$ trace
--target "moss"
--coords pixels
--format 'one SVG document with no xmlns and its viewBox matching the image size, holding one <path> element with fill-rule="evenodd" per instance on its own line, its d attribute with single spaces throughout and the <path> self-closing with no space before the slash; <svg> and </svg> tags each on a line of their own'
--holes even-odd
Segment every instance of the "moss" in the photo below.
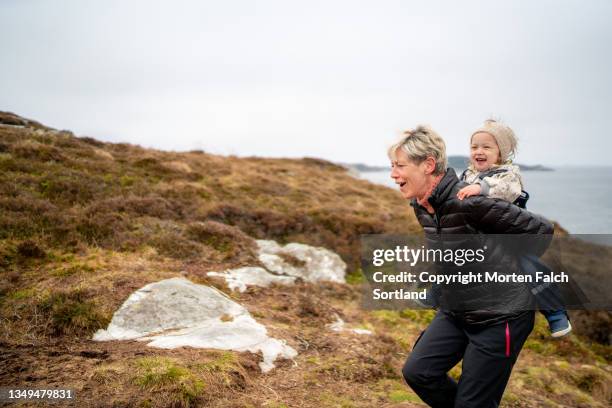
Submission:
<svg viewBox="0 0 612 408">
<path fill-rule="evenodd" d="M 366 282 L 366 279 L 361 269 L 358 269 L 346 275 L 346 283 L 352 285 L 357 285 L 362 284 Z"/>
<path fill-rule="evenodd" d="M 180 378 L 188 375 L 189 371 L 181 367 L 175 366 L 166 359 L 154 358 L 146 358 L 138 361 L 138 366 L 143 369 L 143 372 L 135 378 L 135 383 L 143 387 L 154 387 L 160 385 L 164 385 L 168 383 L 177 382 Z"/>
<path fill-rule="evenodd" d="M 524 343 L 524 348 L 531 350 L 539 354 L 546 355 L 551 355 L 555 353 L 556 349 L 554 345 L 548 342 L 544 342 L 533 339 L 529 339 Z"/>
<path fill-rule="evenodd" d="M 198 367 L 203 369 L 207 371 L 215 372 L 228 371 L 238 368 L 238 362 L 236 357 L 234 353 L 227 351 L 219 354 L 217 358 L 205 363 L 199 364 Z"/>
<path fill-rule="evenodd" d="M 403 402 L 421 402 L 420 398 L 417 395 L 406 390 L 394 390 L 396 391 L 392 391 L 389 395 L 389 400 L 392 402 L 398 403 Z"/>
<path fill-rule="evenodd" d="M 205 387 L 203 380 L 196 375 L 190 370 L 172 359 L 159 357 L 147 357 L 136 360 L 136 365 L 137 373 L 133 379 L 133 383 L 139 386 L 146 391 L 155 393 L 160 392 L 164 394 L 165 398 L 170 400 L 168 405 L 189 407 L 194 405 L 198 398 L 203 395 Z"/>
<path fill-rule="evenodd" d="M 215 377 L 215 381 L 219 382 L 228 387 L 237 386 L 240 388 L 245 387 L 247 375 L 244 369 L 239 363 L 235 353 L 229 351 L 217 352 L 213 359 L 204 363 L 195 364 L 194 369 Z"/>
<path fill-rule="evenodd" d="M 110 361 L 101 362 L 99 367 L 95 368 L 91 379 L 100 385 L 104 389 L 117 389 L 127 393 L 131 400 L 129 404 L 121 404 L 121 406 L 149 406 L 157 408 L 174 407 L 217 406 L 214 402 L 217 398 L 224 398 L 236 391 L 246 390 L 248 378 L 235 353 L 224 351 L 200 351 L 195 358 L 175 356 L 153 355 L 132 359 L 126 358 Z"/>
<path fill-rule="evenodd" d="M 420 324 L 428 324 L 432 321 L 436 314 L 436 310 L 421 310 L 407 309 L 403 309 L 400 313 L 401 318 L 406 318 Z"/>
<path fill-rule="evenodd" d="M 375 318 L 384 324 L 390 326 L 395 326 L 401 323 L 401 319 L 399 314 L 400 313 L 394 310 L 377 310 L 370 313 L 375 317 Z"/>
<path fill-rule="evenodd" d="M 408 321 L 413 322 L 420 326 L 428 324 L 433 320 L 436 312 L 433 310 L 422 310 L 404 309 L 400 311 L 390 310 L 381 310 L 373 311 L 372 314 L 375 318 L 384 324 L 392 327 L 400 324 L 404 325 Z"/>
<path fill-rule="evenodd" d="M 374 395 L 387 401 L 395 403 L 407 402 L 422 403 L 421 399 L 402 381 L 390 379 L 384 379 L 379 381 L 378 381 L 374 387 Z"/>
</svg>

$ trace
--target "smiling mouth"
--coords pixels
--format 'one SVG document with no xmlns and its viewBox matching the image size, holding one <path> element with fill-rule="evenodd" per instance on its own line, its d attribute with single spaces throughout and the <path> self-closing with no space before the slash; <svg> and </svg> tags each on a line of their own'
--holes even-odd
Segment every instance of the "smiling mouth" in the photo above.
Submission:
<svg viewBox="0 0 612 408">
<path fill-rule="evenodd" d="M 488 160 L 485 158 L 476 158 L 475 161 L 479 163 L 484 163 Z"/>
<path fill-rule="evenodd" d="M 401 182 L 399 183 L 398 183 L 400 187 L 400 188 L 404 186 L 406 183 L 407 182 Z"/>
</svg>

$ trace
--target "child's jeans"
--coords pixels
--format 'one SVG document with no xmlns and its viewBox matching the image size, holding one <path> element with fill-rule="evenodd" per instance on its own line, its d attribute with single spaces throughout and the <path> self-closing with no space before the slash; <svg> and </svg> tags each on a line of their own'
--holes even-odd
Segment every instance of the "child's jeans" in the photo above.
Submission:
<svg viewBox="0 0 612 408">
<path fill-rule="evenodd" d="M 540 312 L 548 319 L 559 314 L 566 314 L 564 303 L 558 286 L 554 283 L 535 283 L 536 272 L 550 273 L 550 268 L 542 262 L 537 257 L 530 255 L 520 257 L 520 264 L 522 272 L 526 275 L 528 274 L 533 277 L 534 283 L 529 285 L 536 301 Z"/>
<path fill-rule="evenodd" d="M 550 268 L 542 262 L 537 257 L 530 255 L 520 257 L 520 265 L 522 273 L 531 275 L 534 282 L 529 285 L 539 310 L 548 320 L 553 317 L 566 313 L 564 303 L 558 286 L 553 283 L 539 283 L 535 282 L 536 272 L 550 273 Z M 424 303 L 430 307 L 437 308 L 439 305 L 441 285 L 433 284 L 429 289 L 427 293 L 427 297 Z"/>
</svg>

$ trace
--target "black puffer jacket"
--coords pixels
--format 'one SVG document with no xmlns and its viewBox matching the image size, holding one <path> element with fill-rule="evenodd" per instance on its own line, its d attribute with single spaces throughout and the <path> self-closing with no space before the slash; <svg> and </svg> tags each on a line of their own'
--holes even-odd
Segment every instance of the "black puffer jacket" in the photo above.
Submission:
<svg viewBox="0 0 612 408">
<path fill-rule="evenodd" d="M 463 266 L 463 271 L 468 271 L 473 269 L 495 271 L 506 273 L 519 272 L 518 265 L 519 251 L 510 247 L 518 242 L 523 242 L 522 255 L 526 245 L 530 253 L 539 256 L 546 250 L 552 238 L 553 227 L 550 222 L 507 201 L 480 196 L 473 196 L 460 201 L 457 197 L 457 192 L 467 184 L 459 181 L 454 170 L 449 168 L 428 199 L 435 212 L 431 214 L 414 200 L 412 202 L 417 219 L 422 226 L 431 247 L 442 245 L 457 247 L 471 247 L 475 239 L 480 247 L 487 247 L 486 261 L 482 263 Z M 468 303 L 461 303 L 460 307 L 448 311 L 469 324 L 480 325 L 491 324 L 518 317 L 527 310 L 533 310 L 533 300 L 527 285 L 523 283 L 456 285 L 452 287 L 446 287 L 447 292 L 452 290 L 453 297 L 461 291 L 461 299 L 468 299 Z M 532 234 L 520 237 L 505 234 Z M 446 234 L 466 234 L 455 238 Z M 475 307 L 470 309 L 470 300 Z"/>
</svg>

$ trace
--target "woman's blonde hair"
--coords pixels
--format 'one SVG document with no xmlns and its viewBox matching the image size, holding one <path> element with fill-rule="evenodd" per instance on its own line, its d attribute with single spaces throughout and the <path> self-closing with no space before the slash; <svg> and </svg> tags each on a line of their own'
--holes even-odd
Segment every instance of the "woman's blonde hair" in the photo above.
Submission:
<svg viewBox="0 0 612 408">
<path fill-rule="evenodd" d="M 448 162 L 447 160 L 445 142 L 437 133 L 428 126 L 424 125 L 419 125 L 416 129 L 404 131 L 401 139 L 396 143 L 389 147 L 387 154 L 391 160 L 397 160 L 397 150 L 401 148 L 411 161 L 417 164 L 423 163 L 430 156 L 435 160 L 436 164 L 433 175 L 443 174 L 446 170 Z"/>
</svg>

